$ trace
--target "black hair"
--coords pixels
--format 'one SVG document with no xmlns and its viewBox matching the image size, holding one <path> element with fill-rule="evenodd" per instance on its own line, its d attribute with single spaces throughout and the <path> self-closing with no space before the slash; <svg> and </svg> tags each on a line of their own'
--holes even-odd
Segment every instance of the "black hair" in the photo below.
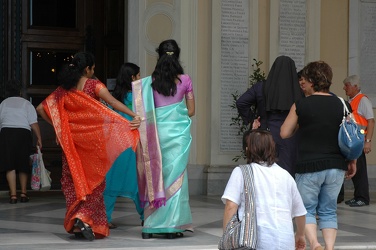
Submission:
<svg viewBox="0 0 376 250">
<path fill-rule="evenodd" d="M 298 79 L 299 81 L 302 76 L 302 74 L 303 70 L 301 70 L 297 72 Z"/>
<path fill-rule="evenodd" d="M 74 55 L 74 56 L 71 62 L 63 66 L 58 78 L 58 82 L 61 87 L 67 90 L 68 90 L 76 86 L 80 78 L 84 75 L 86 67 L 92 68 L 95 64 L 95 60 L 94 55 L 89 52 L 79 52 Z"/>
<path fill-rule="evenodd" d="M 159 93 L 165 96 L 174 96 L 176 93 L 177 88 L 175 82 L 177 78 L 181 83 L 181 79 L 177 76 L 185 73 L 179 61 L 180 49 L 176 41 L 172 39 L 161 42 L 161 43 L 156 50 L 159 56 L 154 72 L 152 74 L 153 81 L 152 84 L 153 89 Z"/>
<path fill-rule="evenodd" d="M 16 79 L 12 79 L 8 81 L 5 87 L 5 98 L 12 97 L 20 96 L 22 88 L 22 85 L 20 81 Z"/>
<path fill-rule="evenodd" d="M 116 85 L 114 89 L 113 96 L 118 100 L 123 103 L 125 97 L 128 92 L 132 90 L 132 80 L 133 82 L 132 76 L 136 76 L 140 71 L 140 67 L 135 64 L 127 62 L 122 65 L 119 71 L 116 81 Z"/>
</svg>

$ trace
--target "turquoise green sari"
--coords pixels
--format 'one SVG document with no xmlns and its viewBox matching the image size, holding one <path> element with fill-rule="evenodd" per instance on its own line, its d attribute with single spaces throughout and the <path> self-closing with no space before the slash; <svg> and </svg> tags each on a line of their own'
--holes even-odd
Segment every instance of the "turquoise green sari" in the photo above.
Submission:
<svg viewBox="0 0 376 250">
<path fill-rule="evenodd" d="M 184 100 L 180 102 L 166 106 L 154 108 L 153 93 L 151 86 L 151 77 L 147 77 L 133 83 L 134 98 L 134 102 L 133 106 L 138 114 L 146 118 L 144 127 L 140 127 L 140 138 L 143 155 L 139 157 L 138 151 L 137 168 L 139 176 L 139 189 L 141 202 L 145 203 L 144 213 L 145 219 L 142 233 L 167 233 L 182 232 L 187 230 L 192 231 L 192 219 L 189 202 L 187 167 L 192 137 L 190 133 L 191 120 L 188 115 L 188 111 Z M 160 165 L 159 152 L 161 156 L 161 176 L 158 171 L 158 163 Z M 152 126 L 156 127 L 156 137 L 148 136 L 148 134 L 155 134 Z M 144 162 L 139 162 L 139 158 L 144 159 Z M 162 190 L 158 189 L 162 185 Z"/>
<path fill-rule="evenodd" d="M 117 197 L 123 197 L 131 199 L 134 202 L 136 209 L 140 216 L 140 219 L 143 220 L 143 209 L 141 206 L 138 191 L 137 175 L 136 164 L 136 153 L 130 149 L 128 149 L 119 156 L 113 164 L 111 168 L 106 175 L 106 185 L 104 193 L 104 200 L 106 209 L 106 213 L 108 222 L 112 222 L 112 215 Z M 129 93 L 124 100 L 125 105 L 132 109 L 132 93 Z M 132 120 L 132 117 L 124 113 L 115 111 L 128 120 Z"/>
</svg>

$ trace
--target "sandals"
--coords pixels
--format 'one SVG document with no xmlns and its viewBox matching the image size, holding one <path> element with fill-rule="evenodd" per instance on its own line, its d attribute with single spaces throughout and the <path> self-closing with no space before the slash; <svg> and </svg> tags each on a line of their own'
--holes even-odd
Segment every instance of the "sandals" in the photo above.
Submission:
<svg viewBox="0 0 376 250">
<path fill-rule="evenodd" d="M 10 199 L 9 202 L 11 204 L 17 204 L 18 200 L 17 195 L 11 195 L 9 190 Z M 29 202 L 29 198 L 26 193 L 21 193 L 20 200 L 21 203 Z"/>
<path fill-rule="evenodd" d="M 153 234 L 151 233 L 146 233 L 142 232 L 142 239 L 148 239 L 152 238 Z"/>
<path fill-rule="evenodd" d="M 76 239 L 81 239 L 85 238 L 82 232 L 73 232 L 75 236 Z"/>
<path fill-rule="evenodd" d="M 91 227 L 83 222 L 82 220 L 78 219 L 76 219 L 74 226 L 79 228 L 80 229 L 83 236 L 85 238 L 90 241 L 93 241 L 95 238 L 94 232 L 93 232 Z M 79 234 L 78 233 L 76 234 L 75 232 L 76 239 Z"/>
<path fill-rule="evenodd" d="M 166 236 L 165 237 L 168 239 L 171 239 L 180 238 L 184 236 L 183 233 L 179 232 L 175 232 L 177 233 L 159 233 Z M 149 239 L 153 237 L 153 234 L 151 233 L 146 233 L 142 232 L 142 239 Z"/>
<path fill-rule="evenodd" d="M 110 222 L 108 224 L 109 229 L 114 229 L 118 227 L 117 225 Z"/>
<path fill-rule="evenodd" d="M 21 193 L 20 200 L 21 203 L 24 203 L 29 202 L 29 198 L 26 193 Z"/>
<path fill-rule="evenodd" d="M 184 236 L 184 234 L 180 232 L 177 232 L 176 235 L 177 238 L 180 238 Z"/>
<path fill-rule="evenodd" d="M 183 233 L 179 232 L 175 232 L 177 233 L 167 233 L 166 236 L 167 239 L 171 239 L 180 238 L 184 236 Z"/>
<path fill-rule="evenodd" d="M 16 204 L 18 200 L 17 199 L 17 195 L 10 195 L 10 198 L 9 203 L 12 204 Z"/>
</svg>

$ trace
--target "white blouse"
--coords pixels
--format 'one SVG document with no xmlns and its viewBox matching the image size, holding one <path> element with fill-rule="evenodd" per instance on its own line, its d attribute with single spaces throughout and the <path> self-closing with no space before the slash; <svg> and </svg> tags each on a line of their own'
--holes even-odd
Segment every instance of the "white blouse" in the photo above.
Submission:
<svg viewBox="0 0 376 250">
<path fill-rule="evenodd" d="M 280 167 L 276 164 L 269 166 L 252 163 L 251 167 L 253 167 L 255 192 L 255 201 L 257 224 L 257 230 L 258 238 L 257 249 L 266 249 L 270 250 L 275 249 L 295 249 L 295 244 L 293 223 L 292 218 L 306 214 L 306 210 L 294 180 L 288 172 Z M 243 219 L 245 198 L 243 192 L 244 188 L 244 182 L 241 170 L 238 166 L 233 171 L 229 180 L 223 195 L 221 199 L 225 204 L 227 199 L 239 205 L 239 218 Z"/>
<path fill-rule="evenodd" d="M 26 129 L 31 130 L 31 124 L 37 123 L 37 114 L 35 109 L 33 105 L 27 100 L 23 98 L 19 97 L 9 97 L 1 102 L 0 107 L 0 130 L 5 127 L 10 128 L 22 128 Z"/>
</svg>

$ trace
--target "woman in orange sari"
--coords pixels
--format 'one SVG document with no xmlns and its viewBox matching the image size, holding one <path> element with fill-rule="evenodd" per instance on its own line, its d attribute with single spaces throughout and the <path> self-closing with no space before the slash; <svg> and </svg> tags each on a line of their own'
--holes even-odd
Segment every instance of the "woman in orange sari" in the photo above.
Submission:
<svg viewBox="0 0 376 250">
<path fill-rule="evenodd" d="M 130 148 L 135 151 L 139 138 L 138 128 L 142 119 L 111 95 L 105 85 L 98 80 L 93 79 L 95 65 L 94 56 L 86 52 L 78 52 L 67 67 L 63 69 L 59 78 L 60 86 L 37 107 L 38 113 L 55 128 L 58 143 L 63 149 L 62 162 L 62 189 L 65 196 L 67 209 L 65 217 L 64 226 L 68 233 L 74 233 L 76 237 L 83 237 L 91 241 L 95 238 L 102 238 L 109 235 L 108 225 L 103 197 L 103 193 L 105 186 L 105 177 L 112 164 L 121 153 Z M 115 109 L 132 116 L 134 121 L 130 122 L 102 104 L 100 99 L 111 105 Z"/>
</svg>

